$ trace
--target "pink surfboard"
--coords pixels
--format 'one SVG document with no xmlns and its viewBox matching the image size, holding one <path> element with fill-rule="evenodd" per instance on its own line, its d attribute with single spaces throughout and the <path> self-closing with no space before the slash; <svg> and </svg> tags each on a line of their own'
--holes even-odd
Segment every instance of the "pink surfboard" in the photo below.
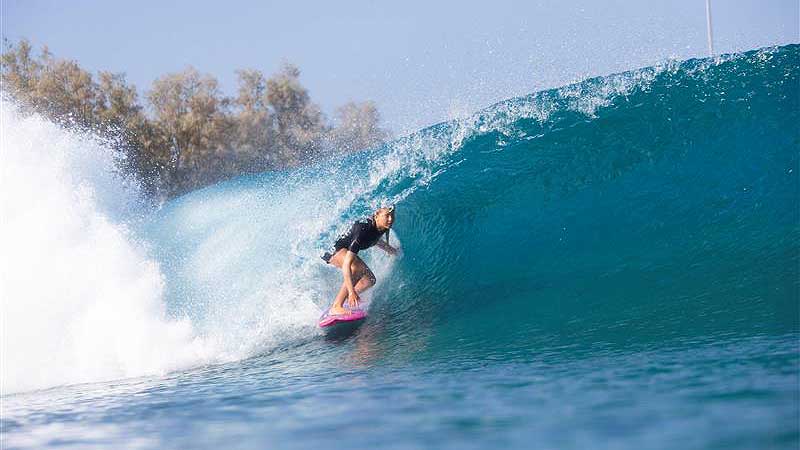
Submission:
<svg viewBox="0 0 800 450">
<path fill-rule="evenodd" d="M 329 314 L 328 310 L 320 317 L 319 326 L 323 328 L 330 327 L 334 325 L 346 323 L 350 323 L 354 324 L 365 319 L 367 315 L 366 311 L 361 309 L 353 309 L 347 314 Z"/>
</svg>

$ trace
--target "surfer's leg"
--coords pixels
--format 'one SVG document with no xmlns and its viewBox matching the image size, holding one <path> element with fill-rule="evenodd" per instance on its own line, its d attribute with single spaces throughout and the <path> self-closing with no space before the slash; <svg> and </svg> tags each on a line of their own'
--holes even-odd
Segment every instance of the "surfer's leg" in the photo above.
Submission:
<svg viewBox="0 0 800 450">
<path fill-rule="evenodd" d="M 362 262 L 363 266 L 363 270 L 362 275 L 358 282 L 354 286 L 355 291 L 360 294 L 370 288 L 376 283 L 376 279 L 372 271 Z"/>
<path fill-rule="evenodd" d="M 347 296 L 347 292 L 346 283 L 343 282 L 340 289 L 335 298 L 333 302 L 333 308 L 337 310 L 342 307 L 343 303 Z"/>
<path fill-rule="evenodd" d="M 355 256 L 351 265 L 351 278 L 354 290 L 359 294 L 372 285 L 370 284 L 364 284 L 372 277 L 373 279 L 372 273 L 363 261 Z M 340 293 L 342 296 L 341 300 L 342 305 L 347 298 L 348 294 L 344 281 Z M 342 293 L 343 288 L 344 292 Z"/>
<path fill-rule="evenodd" d="M 335 314 L 340 314 L 349 312 L 349 310 L 344 307 L 344 303 L 348 296 L 347 286 L 345 282 L 343 282 L 331 308 L 331 312 Z M 354 282 L 354 288 L 359 294 L 368 287 L 362 287 L 362 281 L 365 277 L 353 274 L 351 278 Z"/>
<path fill-rule="evenodd" d="M 355 263 L 351 268 L 351 278 L 354 284 L 354 289 L 359 295 L 375 284 L 376 279 L 372 271 L 359 259 L 360 265 Z M 345 314 L 350 313 L 350 309 L 343 307 L 348 296 L 348 292 L 345 281 L 343 282 L 330 310 L 330 314 Z"/>
<path fill-rule="evenodd" d="M 356 255 L 351 264 L 351 279 L 357 294 L 366 289 L 363 285 L 362 280 L 365 274 L 364 269 L 374 278 L 365 263 Z M 330 312 L 339 314 L 344 313 L 349 311 L 343 305 L 348 296 L 346 284 L 344 280 L 334 300 Z M 341 249 L 334 254 L 329 263 L 340 269 L 347 249 Z"/>
<path fill-rule="evenodd" d="M 374 275 L 367 265 L 363 261 L 359 256 L 355 256 L 352 261 L 351 270 L 353 285 L 355 291 L 359 294 L 370 287 L 375 284 L 375 279 Z"/>
</svg>

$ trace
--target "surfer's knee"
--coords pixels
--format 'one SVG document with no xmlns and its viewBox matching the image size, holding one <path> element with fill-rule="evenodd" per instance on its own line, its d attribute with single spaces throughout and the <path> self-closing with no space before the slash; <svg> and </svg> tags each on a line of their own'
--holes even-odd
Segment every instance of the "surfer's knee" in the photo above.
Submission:
<svg viewBox="0 0 800 450">
<path fill-rule="evenodd" d="M 366 264 L 361 261 L 352 263 L 354 264 L 351 267 L 351 272 L 353 275 L 354 282 L 359 281 L 365 283 L 369 286 L 373 286 L 376 282 L 376 278 L 371 270 Z"/>
</svg>

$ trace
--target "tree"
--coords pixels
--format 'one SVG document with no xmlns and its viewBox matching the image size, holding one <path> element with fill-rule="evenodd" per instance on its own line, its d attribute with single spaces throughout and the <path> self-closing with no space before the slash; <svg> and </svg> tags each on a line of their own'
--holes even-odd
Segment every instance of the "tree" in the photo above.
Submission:
<svg viewBox="0 0 800 450">
<path fill-rule="evenodd" d="M 90 73 L 84 70 L 74 61 L 54 58 L 45 46 L 42 56 L 42 70 L 36 86 L 35 94 L 44 113 L 57 120 L 70 122 L 83 127 L 87 127 L 97 123 L 99 118 L 97 108 L 97 86 Z"/>
<path fill-rule="evenodd" d="M 263 74 L 256 70 L 241 70 L 237 72 L 239 82 L 238 95 L 234 101 L 234 105 L 239 108 L 235 117 L 236 131 L 234 139 L 232 143 L 235 156 L 235 170 L 247 172 L 258 172 L 277 165 L 277 162 L 270 151 L 274 143 L 273 128 L 273 116 L 269 109 L 266 97 L 266 81 Z"/>
<path fill-rule="evenodd" d="M 323 122 L 323 117 L 318 106 L 311 102 L 307 90 L 300 84 L 299 79 L 300 72 L 298 68 L 286 63 L 277 74 L 267 80 L 267 99 L 275 118 L 276 135 L 275 150 L 282 163 L 287 166 L 293 167 L 314 159 L 321 149 L 322 138 L 327 129 Z"/>
<path fill-rule="evenodd" d="M 100 124 L 104 127 L 103 132 L 118 138 L 116 144 L 126 157 L 122 164 L 124 170 L 137 174 L 140 180 L 149 193 L 153 194 L 162 188 L 159 181 L 164 173 L 169 159 L 162 156 L 160 150 L 168 147 L 165 139 L 158 132 L 145 115 L 143 107 L 139 103 L 136 87 L 127 84 L 125 74 L 101 71 L 98 75 L 97 92 L 97 106 Z"/>
<path fill-rule="evenodd" d="M 119 126 L 138 126 L 144 119 L 142 108 L 138 103 L 138 95 L 135 87 L 128 85 L 124 74 L 100 71 L 98 77 L 97 94 L 98 112 L 101 122 L 110 123 Z"/>
<path fill-rule="evenodd" d="M 378 145 L 389 136 L 379 125 L 380 116 L 373 102 L 349 103 L 336 111 L 337 127 L 332 129 L 299 80 L 300 72 L 296 66 L 286 64 L 268 80 L 257 70 L 238 70 L 239 83 L 237 95 L 231 99 L 220 94 L 217 80 L 190 67 L 181 72 L 166 75 L 156 80 L 146 96 L 150 108 L 146 111 L 140 103 L 136 88 L 128 84 L 123 73 L 100 72 L 94 77 L 74 61 L 55 58 L 45 46 L 40 57 L 33 56 L 30 42 L 22 40 L 15 45 L 4 39 L 4 51 L 0 58 L 0 79 L 3 91 L 11 95 L 24 112 L 36 112 L 67 127 L 88 128 L 113 138 L 112 143 L 125 156 L 118 161 L 122 170 L 135 173 L 152 195 L 168 198 L 242 173 L 293 167 L 312 162 L 323 149 L 323 142 L 334 142 L 338 149 L 351 151 Z"/>
<path fill-rule="evenodd" d="M 232 124 L 225 112 L 228 101 L 220 97 L 217 80 L 208 75 L 201 75 L 194 68 L 190 67 L 181 72 L 166 75 L 156 80 L 148 96 L 154 115 L 154 124 L 160 132 L 164 134 L 169 145 L 169 170 L 171 189 L 170 194 L 178 194 L 218 180 L 218 169 L 224 165 L 225 149 L 224 144 Z"/>
<path fill-rule="evenodd" d="M 380 145 L 388 139 L 389 133 L 380 127 L 380 115 L 375 104 L 370 101 L 359 103 L 350 102 L 338 108 L 335 115 L 336 119 L 336 125 L 331 132 L 331 140 L 334 147 L 339 151 L 348 152 L 372 148 Z"/>
<path fill-rule="evenodd" d="M 90 73 L 84 70 L 74 61 L 54 58 L 47 48 L 43 48 L 41 56 L 38 60 L 32 56 L 30 43 L 25 40 L 20 41 L 17 46 L 13 46 L 6 40 L 4 44 L 7 51 L 2 54 L 2 85 L 20 104 L 25 109 L 36 111 L 56 121 L 88 127 L 98 122 L 96 97 L 97 87 Z"/>
<path fill-rule="evenodd" d="M 31 54 L 32 47 L 27 40 L 21 40 L 15 47 L 5 38 L 3 44 L 5 50 L 0 59 L 0 79 L 4 90 L 6 90 L 26 107 L 35 107 L 34 99 L 36 87 L 41 71 L 41 64 Z"/>
</svg>

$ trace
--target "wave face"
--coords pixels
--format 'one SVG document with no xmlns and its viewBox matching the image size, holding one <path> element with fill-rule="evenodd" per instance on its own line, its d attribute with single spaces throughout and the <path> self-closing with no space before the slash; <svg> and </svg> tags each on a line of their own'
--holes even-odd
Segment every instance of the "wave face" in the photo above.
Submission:
<svg viewBox="0 0 800 450">
<path fill-rule="evenodd" d="M 457 151 L 442 161 L 443 171 L 432 184 L 407 196 L 398 213 L 397 232 L 403 239 L 407 256 L 392 276 L 392 303 L 412 310 L 417 317 L 399 325 L 411 332 L 423 317 L 436 317 L 434 340 L 427 346 L 434 352 L 474 347 L 479 354 L 588 343 L 649 345 L 673 339 L 798 332 L 799 254 L 798 156 L 800 148 L 800 46 L 791 46 L 772 51 L 757 51 L 720 61 L 696 60 L 602 78 L 501 103 L 468 120 L 469 135 L 461 140 Z M 448 132 L 457 133 L 459 124 L 447 124 Z M 386 307 L 395 314 L 403 309 Z"/>
<path fill-rule="evenodd" d="M 518 358 L 555 348 L 591 348 L 596 345 L 647 347 L 673 341 L 799 332 L 800 227 L 798 184 L 800 46 L 794 45 L 711 60 L 677 62 L 599 78 L 502 102 L 468 117 L 434 126 L 382 147 L 297 170 L 244 177 L 185 195 L 154 212 L 113 212 L 136 192 L 105 187 L 94 173 L 109 173 L 110 165 L 91 158 L 37 172 L 54 148 L 82 155 L 87 143 L 71 144 L 64 133 L 38 121 L 14 118 L 4 130 L 4 160 L 11 160 L 12 181 L 5 165 L 2 206 L 13 218 L 3 225 L 4 252 L 9 247 L 15 264 L 5 267 L 3 352 L 17 367 L 3 376 L 4 387 L 28 388 L 171 370 L 187 365 L 239 359 L 317 338 L 316 319 L 338 289 L 342 277 L 318 257 L 353 220 L 386 203 L 397 203 L 397 221 L 391 237 L 404 251 L 396 260 L 372 249 L 362 255 L 380 280 L 371 293 L 373 314 L 361 334 L 372 337 L 386 359 Z M 58 375 L 29 385 L 20 381 L 33 368 L 52 374 L 78 364 L 78 375 Z M 140 351 L 149 345 L 172 355 L 166 359 Z M 55 336 L 73 336 L 64 343 L 69 352 L 59 352 Z M 109 202 L 86 192 L 111 196 Z M 36 283 L 42 277 L 56 284 Z"/>
<path fill-rule="evenodd" d="M 369 333 L 378 334 L 389 358 L 413 338 L 416 355 L 494 351 L 509 356 L 533 348 L 590 343 L 649 345 L 673 339 L 798 331 L 798 122 L 798 45 L 711 60 L 691 60 L 604 77 L 499 103 L 470 117 L 434 126 L 380 148 L 296 171 L 243 178 L 188 195 L 164 208 L 145 234 L 159 247 L 174 313 L 186 314 L 207 335 L 219 336 L 227 352 L 252 354 L 313 333 L 314 319 L 335 294 L 342 277 L 318 257 L 353 220 L 386 202 L 399 205 L 394 235 L 400 239 L 405 255 L 393 262 L 378 250 L 363 253 L 379 278 Z"/>
</svg>

